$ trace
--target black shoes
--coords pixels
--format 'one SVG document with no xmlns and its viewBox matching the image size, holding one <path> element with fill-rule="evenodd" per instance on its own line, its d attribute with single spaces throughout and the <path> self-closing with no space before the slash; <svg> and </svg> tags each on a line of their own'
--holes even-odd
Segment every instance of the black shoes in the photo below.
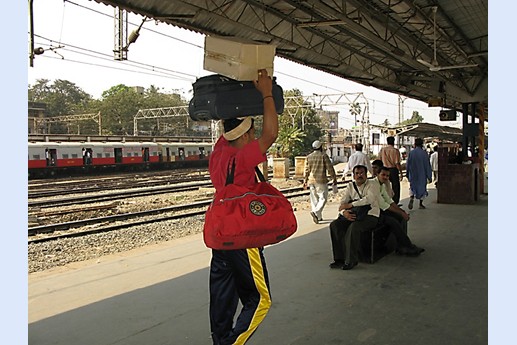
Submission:
<svg viewBox="0 0 517 345">
<path fill-rule="evenodd" d="M 335 269 L 350 270 L 359 264 L 357 263 L 359 262 L 349 263 L 345 263 L 345 262 L 341 260 L 337 260 L 333 262 L 328 266 L 332 269 Z"/>
<path fill-rule="evenodd" d="M 311 211 L 310 214 L 312 216 L 313 220 L 314 223 L 317 224 L 319 223 L 319 220 L 315 213 Z"/>
<path fill-rule="evenodd" d="M 410 197 L 410 201 L 409 202 L 408 207 L 411 211 L 413 209 L 414 199 L 414 197 Z M 425 209 L 427 208 L 423 205 L 423 201 L 421 199 L 419 202 L 419 209 Z"/>
<path fill-rule="evenodd" d="M 341 260 L 337 260 L 333 262 L 328 266 L 332 269 L 339 269 L 343 267 L 344 263 L 345 262 Z"/>
<path fill-rule="evenodd" d="M 417 247 L 417 246 L 413 244 L 412 246 L 414 250 L 415 250 L 420 254 L 424 252 L 426 250 L 423 248 Z"/>
<path fill-rule="evenodd" d="M 352 263 L 345 263 L 342 267 L 343 270 L 350 270 L 354 268 L 354 267 L 358 265 L 358 262 L 354 262 Z"/>
</svg>

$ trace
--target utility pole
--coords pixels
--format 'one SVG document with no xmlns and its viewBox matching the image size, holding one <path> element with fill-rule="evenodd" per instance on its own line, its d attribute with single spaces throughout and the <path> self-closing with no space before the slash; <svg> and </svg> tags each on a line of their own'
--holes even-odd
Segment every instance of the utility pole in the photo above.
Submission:
<svg viewBox="0 0 517 345">
<path fill-rule="evenodd" d="M 123 9 L 119 8 L 115 8 L 114 14 L 115 24 L 115 46 L 113 51 L 114 53 L 114 60 L 122 61 L 127 59 L 127 49 L 123 49 L 126 47 L 128 39 L 128 16 L 127 12 Z"/>
<path fill-rule="evenodd" d="M 132 31 L 128 37 L 128 14 L 126 10 L 117 7 L 114 12 L 115 28 L 114 56 L 114 60 L 122 61 L 127 59 L 128 49 L 129 45 L 135 42 L 139 36 L 140 30 L 147 19 L 147 17 L 143 18 L 142 22 L 137 29 Z"/>
<path fill-rule="evenodd" d="M 407 98 L 407 97 L 400 95 L 398 95 L 398 125 L 400 126 L 401 124 L 404 120 L 404 102 Z M 399 134 L 397 137 L 398 138 L 397 141 L 398 148 L 402 147 L 401 146 L 401 138 Z"/>
</svg>

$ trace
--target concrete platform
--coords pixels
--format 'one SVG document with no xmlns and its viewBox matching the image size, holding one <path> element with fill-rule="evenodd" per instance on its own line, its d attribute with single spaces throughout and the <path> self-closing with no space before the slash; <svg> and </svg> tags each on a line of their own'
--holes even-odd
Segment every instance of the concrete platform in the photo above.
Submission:
<svg viewBox="0 0 517 345">
<path fill-rule="evenodd" d="M 293 237 L 282 243 L 265 248 L 265 252 L 270 278 L 273 305 L 266 318 L 248 344 L 287 345 L 384 344 L 411 345 L 488 344 L 488 196 L 484 194 L 476 205 L 449 205 L 436 203 L 436 191 L 432 188 L 424 210 L 412 209 L 408 233 L 414 243 L 427 249 L 420 257 L 410 258 L 390 254 L 374 264 L 361 263 L 351 271 L 332 270 L 327 267 L 332 260 L 328 223 L 336 217 L 337 203 L 326 205 L 323 224 L 313 224 L 307 210 L 298 210 L 299 230 Z M 182 239 L 137 249 L 123 254 L 104 257 L 95 261 L 79 263 L 58 269 L 29 275 L 29 317 L 28 334 L 29 344 L 40 345 L 154 345 L 211 344 L 208 315 L 208 270 L 210 251 L 204 246 L 201 234 Z M 402 204 L 407 205 L 407 183 L 402 183 Z"/>
</svg>

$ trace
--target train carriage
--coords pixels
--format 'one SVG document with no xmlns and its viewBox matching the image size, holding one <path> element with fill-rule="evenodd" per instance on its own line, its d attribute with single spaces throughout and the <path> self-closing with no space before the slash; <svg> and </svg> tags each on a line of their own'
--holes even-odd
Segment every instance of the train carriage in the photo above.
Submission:
<svg viewBox="0 0 517 345">
<path fill-rule="evenodd" d="M 86 175 L 98 172 L 107 172 L 182 168 L 207 166 L 207 161 L 212 149 L 212 144 L 204 142 L 77 142 L 28 142 L 28 160 L 29 178 L 36 178 L 54 177 L 62 175 Z M 200 164 L 199 161 L 205 162 Z"/>
<path fill-rule="evenodd" d="M 196 143 L 189 143 L 185 142 L 183 143 L 159 143 L 159 151 L 162 157 L 162 161 L 170 162 L 172 161 L 195 160 L 204 160 L 208 158 L 212 151 L 212 143 L 204 143 L 200 142 Z"/>
</svg>

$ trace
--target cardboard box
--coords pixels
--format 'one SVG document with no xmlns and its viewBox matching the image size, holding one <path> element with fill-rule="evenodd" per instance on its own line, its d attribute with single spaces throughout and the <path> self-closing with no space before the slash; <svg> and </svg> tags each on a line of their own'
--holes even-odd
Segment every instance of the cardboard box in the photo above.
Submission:
<svg viewBox="0 0 517 345">
<path fill-rule="evenodd" d="M 275 45 L 260 44 L 236 38 L 212 36 L 206 36 L 205 41 L 204 69 L 210 71 L 241 81 L 255 80 L 257 77 L 257 70 L 262 69 L 266 69 L 269 75 L 273 77 L 273 62 L 275 55 L 276 49 Z"/>
</svg>

